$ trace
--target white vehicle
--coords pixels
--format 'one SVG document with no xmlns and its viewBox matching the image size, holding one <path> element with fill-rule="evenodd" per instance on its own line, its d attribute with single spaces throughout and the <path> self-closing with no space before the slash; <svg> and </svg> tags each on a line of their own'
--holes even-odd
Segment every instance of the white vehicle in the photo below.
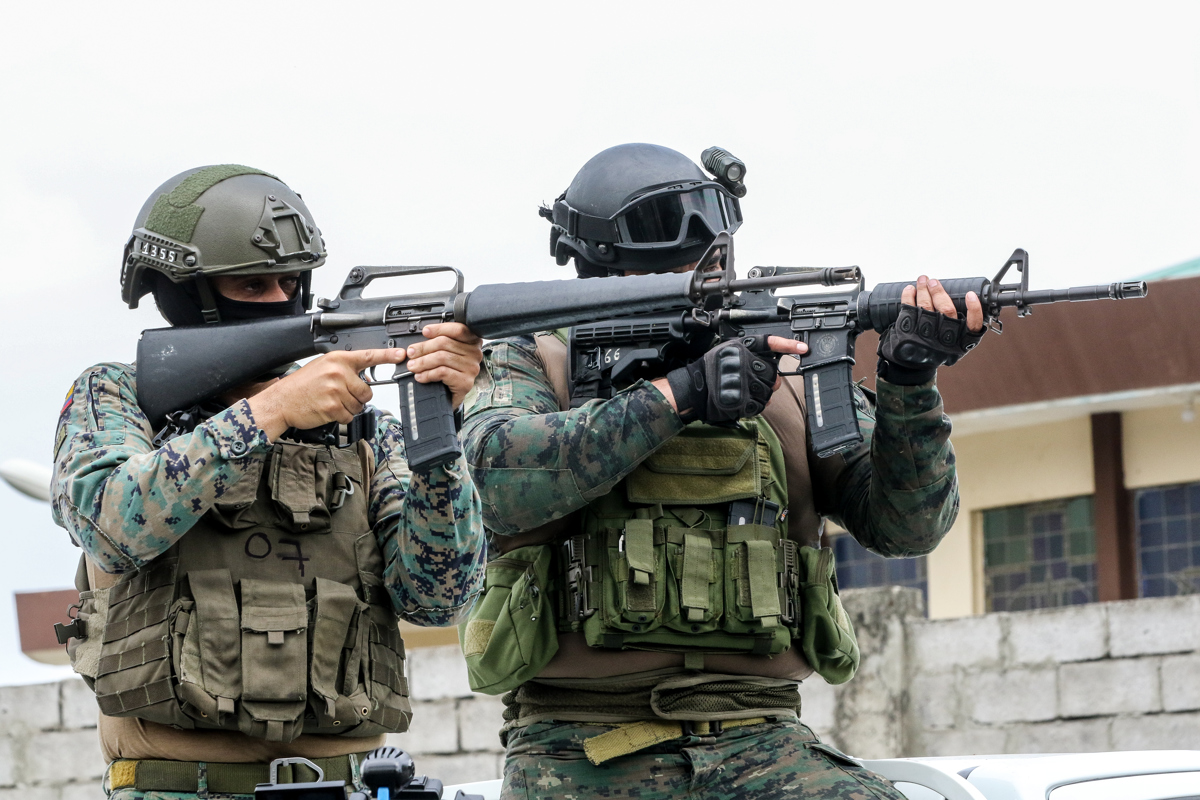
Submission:
<svg viewBox="0 0 1200 800">
<path fill-rule="evenodd" d="M 50 468 L 37 463 L 18 459 L 13 459 L 0 463 L 0 477 L 14 489 L 36 500 L 49 502 L 49 486 L 51 481 L 52 473 Z"/>
<path fill-rule="evenodd" d="M 894 782 L 909 800 L 1200 800 L 1200 750 L 1134 751 L 1081 754 L 1007 755 L 868 760 L 860 763 Z M 445 787 L 443 797 L 452 800 L 458 791 L 483 796 L 484 800 L 500 800 L 500 779 Z"/>
</svg>

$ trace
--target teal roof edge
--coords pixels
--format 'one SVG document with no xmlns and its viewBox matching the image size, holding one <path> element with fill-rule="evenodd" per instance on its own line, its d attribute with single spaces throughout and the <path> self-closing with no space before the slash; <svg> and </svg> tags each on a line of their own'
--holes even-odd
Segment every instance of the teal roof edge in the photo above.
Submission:
<svg viewBox="0 0 1200 800">
<path fill-rule="evenodd" d="M 1159 280 L 1190 277 L 1200 275 L 1200 256 L 1198 258 L 1168 267 L 1152 271 L 1137 277 L 1140 280 Z"/>
</svg>

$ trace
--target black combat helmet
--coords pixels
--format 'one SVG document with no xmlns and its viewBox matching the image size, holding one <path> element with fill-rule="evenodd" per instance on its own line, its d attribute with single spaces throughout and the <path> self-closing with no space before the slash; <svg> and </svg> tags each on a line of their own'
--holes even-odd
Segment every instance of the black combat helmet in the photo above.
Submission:
<svg viewBox="0 0 1200 800">
<path fill-rule="evenodd" d="M 303 313 L 311 304 L 311 270 L 325 263 L 326 251 L 322 237 L 304 201 L 276 176 L 241 165 L 217 165 L 190 169 L 166 181 L 147 200 L 138 215 L 124 253 L 121 276 L 122 298 L 133 309 L 144 295 L 152 292 L 161 314 L 175 326 Z M 207 278 L 216 275 L 265 275 L 300 271 L 300 286 L 294 301 L 243 303 L 222 296 L 214 290 Z"/>
<path fill-rule="evenodd" d="M 543 208 L 540 213 L 552 221 L 550 252 L 561 266 L 573 257 L 580 277 L 599 277 L 624 274 L 625 270 L 664 272 L 698 260 L 720 231 L 734 232 L 742 222 L 739 200 L 726 184 L 709 178 L 691 159 L 674 150 L 653 144 L 629 143 L 610 148 L 589 159 L 551 209 Z"/>
</svg>

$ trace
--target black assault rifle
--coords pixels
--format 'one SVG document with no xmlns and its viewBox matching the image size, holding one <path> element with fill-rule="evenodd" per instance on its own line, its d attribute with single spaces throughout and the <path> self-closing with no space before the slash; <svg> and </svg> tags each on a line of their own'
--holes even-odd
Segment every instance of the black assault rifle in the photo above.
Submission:
<svg viewBox="0 0 1200 800">
<path fill-rule="evenodd" d="M 318 299 L 319 311 L 306 315 L 212 325 L 145 330 L 141 333 L 137 354 L 137 391 L 139 404 L 156 430 L 174 413 L 252 381 L 271 370 L 303 358 L 332 351 L 406 347 L 423 339 L 424 325 L 458 320 L 483 337 L 500 338 L 605 320 L 618 316 L 716 308 L 735 301 L 739 290 L 819 284 L 829 286 L 861 280 L 858 268 L 836 268 L 737 280 L 730 269 L 714 277 L 700 272 L 586 280 L 565 280 L 486 285 L 464 293 L 462 273 L 451 267 L 439 266 L 353 267 L 336 299 Z M 377 379 L 372 369 L 365 377 L 370 385 L 397 383 L 406 453 L 411 469 L 421 470 L 453 461 L 461 453 L 447 388 L 441 383 L 420 384 L 401 363 L 388 378 Z M 363 290 L 376 279 L 434 272 L 452 272 L 456 282 L 450 291 L 364 299 Z M 336 434 L 327 434 L 326 443 L 336 443 Z"/>
<path fill-rule="evenodd" d="M 752 350 L 764 353 L 766 336 L 775 335 L 805 342 L 809 348 L 796 369 L 782 374 L 804 376 L 808 428 L 814 449 L 821 458 L 854 447 L 863 440 L 853 403 L 852 380 L 856 336 L 866 330 L 884 331 L 898 319 L 903 289 L 912 282 L 884 283 L 867 290 L 856 266 L 840 269 L 841 281 L 818 281 L 828 286 L 851 280 L 856 284 L 845 291 L 779 295 L 771 287 L 787 286 L 786 279 L 813 272 L 813 267 L 753 267 L 744 281 L 733 280 L 732 241 L 722 233 L 712 247 L 724 247 L 723 271 L 705 273 L 707 296 L 721 299 L 718 307 L 700 305 L 686 310 L 618 318 L 572 327 L 570 345 L 572 404 L 577 406 L 595 397 L 604 397 L 639 378 L 661 377 L 667 364 L 688 363 L 718 341 L 741 340 Z M 980 276 L 940 281 L 961 314 L 966 314 L 966 295 L 973 291 L 981 300 L 986 324 L 999 333 L 1002 327 L 1000 309 L 1015 306 L 1020 317 L 1029 315 L 1034 304 L 1102 299 L 1143 298 L 1147 292 L 1146 282 L 1134 281 L 1063 289 L 1035 290 L 1028 289 L 1028 253 L 1017 248 L 992 281 Z M 1003 283 L 1005 276 L 1014 265 L 1020 274 L 1019 283 Z"/>
</svg>

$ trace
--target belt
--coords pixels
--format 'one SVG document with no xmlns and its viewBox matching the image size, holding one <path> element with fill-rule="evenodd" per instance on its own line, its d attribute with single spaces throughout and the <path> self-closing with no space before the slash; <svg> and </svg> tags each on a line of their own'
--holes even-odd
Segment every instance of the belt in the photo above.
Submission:
<svg viewBox="0 0 1200 800">
<path fill-rule="evenodd" d="M 659 720 L 647 720 L 631 723 L 617 724 L 614 729 L 584 740 L 584 750 L 590 762 L 597 765 L 614 758 L 634 753 L 660 743 L 692 735 L 717 735 L 725 729 L 761 724 L 769 721 L 765 716 L 738 720 L 721 720 L 710 722 Z"/>
<path fill-rule="evenodd" d="M 205 783 L 208 793 L 253 794 L 257 784 L 270 782 L 270 765 L 262 763 L 230 763 L 159 760 L 118 760 L 109 765 L 108 780 L 111 789 L 131 787 L 141 791 L 198 793 Z M 322 770 L 326 781 L 344 780 L 349 784 L 353 783 L 358 764 L 367 754 L 363 753 L 320 759 L 309 759 Z M 279 766 L 277 778 L 278 783 L 295 783 L 317 781 L 317 773 L 300 763 Z"/>
</svg>

